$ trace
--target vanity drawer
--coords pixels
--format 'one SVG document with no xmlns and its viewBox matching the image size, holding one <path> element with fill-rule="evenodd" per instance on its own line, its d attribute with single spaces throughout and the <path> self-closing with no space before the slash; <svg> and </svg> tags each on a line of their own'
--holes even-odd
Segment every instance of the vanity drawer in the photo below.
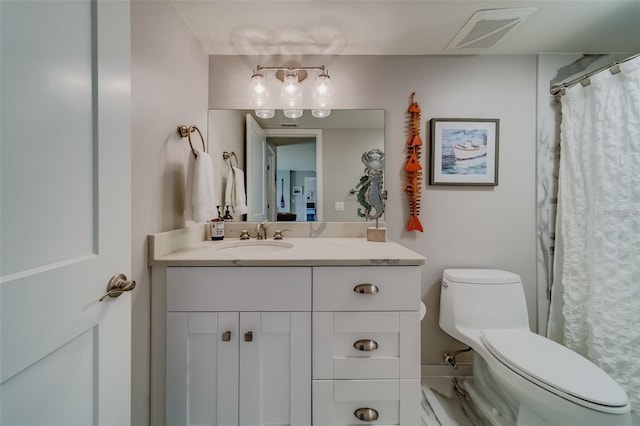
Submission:
<svg viewBox="0 0 640 426">
<path fill-rule="evenodd" d="M 312 385 L 313 401 L 312 409 L 314 426 L 365 424 L 380 425 L 399 425 L 414 426 L 420 424 L 419 418 L 420 402 L 420 380 L 345 380 L 335 381 L 314 380 Z M 354 413 L 358 410 L 369 408 L 377 412 L 377 420 L 365 421 L 358 420 Z"/>
<path fill-rule="evenodd" d="M 419 310 L 420 296 L 420 266 L 374 266 L 370 267 L 313 267 L 313 311 L 396 311 Z"/>
<path fill-rule="evenodd" d="M 311 267 L 168 267 L 166 272 L 167 288 L 167 311 L 311 311 Z"/>
<path fill-rule="evenodd" d="M 420 377 L 420 321 L 418 312 L 314 312 L 312 321 L 313 351 L 313 379 L 416 379 Z"/>
</svg>

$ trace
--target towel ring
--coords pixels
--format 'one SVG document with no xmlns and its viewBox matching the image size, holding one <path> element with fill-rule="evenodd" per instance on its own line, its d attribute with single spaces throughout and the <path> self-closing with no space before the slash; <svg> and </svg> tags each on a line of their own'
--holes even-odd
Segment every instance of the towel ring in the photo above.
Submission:
<svg viewBox="0 0 640 426">
<path fill-rule="evenodd" d="M 206 149 L 203 135 L 197 126 L 193 125 L 189 127 L 183 125 L 179 125 L 177 129 L 182 138 L 187 137 L 191 150 L 194 156 L 197 157 L 197 153 L 193 146 L 190 135 L 191 132 L 197 131 L 200 136 L 202 143 L 203 148 L 203 152 L 206 152 Z"/>
</svg>

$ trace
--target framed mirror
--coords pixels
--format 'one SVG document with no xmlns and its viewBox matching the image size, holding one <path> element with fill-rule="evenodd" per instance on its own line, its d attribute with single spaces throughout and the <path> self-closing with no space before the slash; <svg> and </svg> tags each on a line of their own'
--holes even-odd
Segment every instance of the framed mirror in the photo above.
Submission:
<svg viewBox="0 0 640 426">
<path fill-rule="evenodd" d="M 384 110 L 333 110 L 329 117 L 321 119 L 315 118 L 307 110 L 300 119 L 288 119 L 278 110 L 272 119 L 263 119 L 256 117 L 252 110 L 209 110 L 209 144 L 211 148 L 221 151 L 234 151 L 239 159 L 240 167 L 245 170 L 248 214 L 242 217 L 234 217 L 235 220 L 354 222 L 365 221 L 356 212 L 362 206 L 358 203 L 356 195 L 349 192 L 357 185 L 364 173 L 362 154 L 372 149 L 384 149 Z M 229 163 L 221 164 L 223 177 L 229 168 Z"/>
</svg>

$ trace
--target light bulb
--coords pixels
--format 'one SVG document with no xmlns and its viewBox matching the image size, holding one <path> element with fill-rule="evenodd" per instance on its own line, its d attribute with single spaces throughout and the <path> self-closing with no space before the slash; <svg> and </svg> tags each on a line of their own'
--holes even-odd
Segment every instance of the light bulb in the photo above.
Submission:
<svg viewBox="0 0 640 426">
<path fill-rule="evenodd" d="M 249 87 L 249 103 L 251 107 L 256 108 L 264 108 L 268 104 L 269 98 L 269 94 L 267 88 L 266 80 L 264 76 L 260 73 L 256 73 L 251 77 L 251 81 Z"/>
</svg>

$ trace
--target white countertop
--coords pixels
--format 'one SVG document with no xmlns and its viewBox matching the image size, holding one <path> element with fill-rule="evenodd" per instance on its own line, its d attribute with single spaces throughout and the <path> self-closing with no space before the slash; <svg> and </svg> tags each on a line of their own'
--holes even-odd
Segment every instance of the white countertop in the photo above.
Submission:
<svg viewBox="0 0 640 426">
<path fill-rule="evenodd" d="M 312 238 L 286 238 L 274 244 L 283 244 L 291 247 L 257 247 L 258 243 L 272 245 L 273 239 L 258 241 L 254 239 L 242 241 L 237 238 L 226 238 L 221 241 L 213 241 L 201 240 L 202 232 L 195 227 L 190 230 L 180 230 L 149 236 L 150 266 L 330 266 L 392 266 L 421 265 L 425 263 L 425 257 L 394 242 L 369 242 L 364 237 Z M 180 240 L 180 232 L 183 236 L 181 243 L 176 243 L 176 235 Z M 224 250 L 232 246 L 240 249 Z M 187 239 L 186 232 L 191 234 Z"/>
</svg>

